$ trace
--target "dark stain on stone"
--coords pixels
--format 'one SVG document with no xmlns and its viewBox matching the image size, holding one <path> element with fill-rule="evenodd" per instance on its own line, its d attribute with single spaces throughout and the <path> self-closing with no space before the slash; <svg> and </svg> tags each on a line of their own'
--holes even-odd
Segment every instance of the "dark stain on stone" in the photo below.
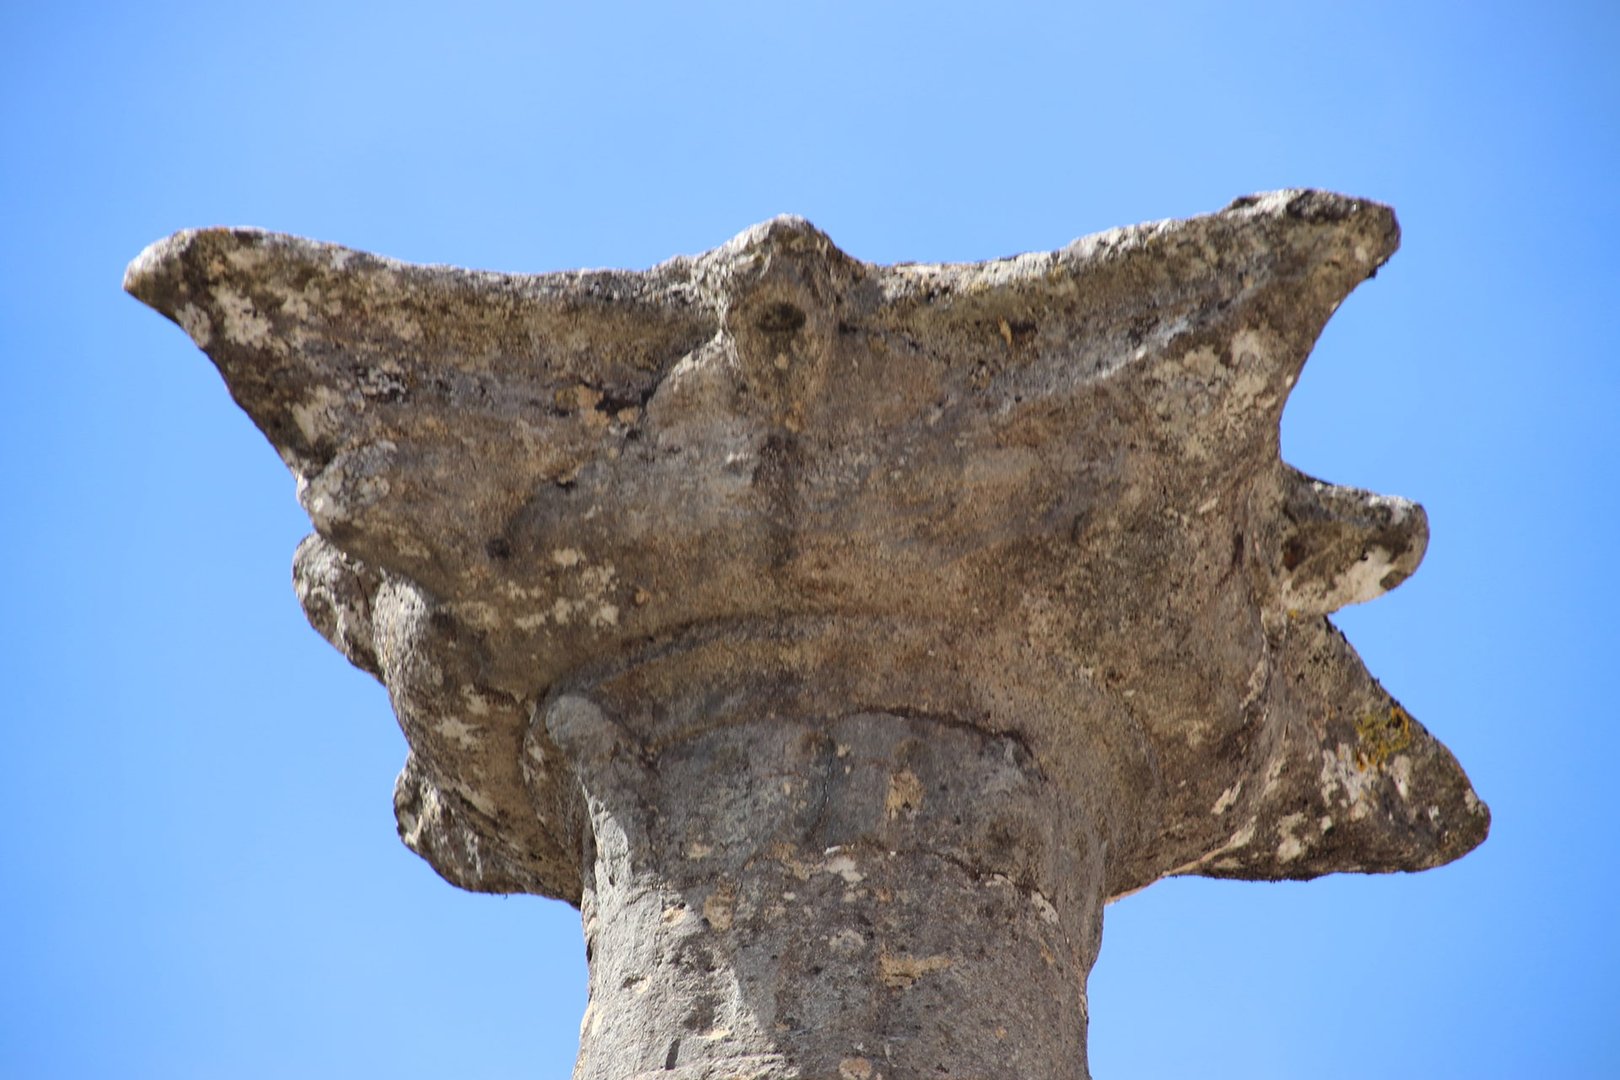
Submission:
<svg viewBox="0 0 1620 1080">
<path fill-rule="evenodd" d="M 1285 569 L 1291 571 L 1297 568 L 1305 559 L 1309 553 L 1307 544 L 1302 536 L 1295 534 L 1284 542 L 1282 550 L 1282 561 Z"/>
<path fill-rule="evenodd" d="M 445 641 L 453 642 L 459 640 L 459 627 L 455 619 L 447 612 L 441 610 L 432 612 L 428 620 L 430 628 Z"/>
<path fill-rule="evenodd" d="M 791 434 L 775 434 L 766 438 L 758 456 L 758 463 L 751 477 L 753 487 L 763 500 L 765 513 L 770 523 L 771 565 L 776 569 L 783 567 L 792 559 L 797 546 L 796 535 L 799 512 L 799 483 L 804 471 L 799 439 Z"/>
<path fill-rule="evenodd" d="M 767 334 L 776 335 L 790 335 L 798 332 L 805 324 L 807 317 L 803 310 L 791 303 L 784 301 L 778 301 L 769 304 L 755 317 L 754 324 L 757 329 Z"/>
</svg>

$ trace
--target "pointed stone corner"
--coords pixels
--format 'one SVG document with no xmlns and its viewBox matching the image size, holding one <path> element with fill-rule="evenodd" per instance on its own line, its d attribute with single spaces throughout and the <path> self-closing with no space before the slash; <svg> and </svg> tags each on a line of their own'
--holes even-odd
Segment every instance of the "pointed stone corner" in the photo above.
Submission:
<svg viewBox="0 0 1620 1080">
<path fill-rule="evenodd" d="M 1289 468 L 1284 476 L 1283 531 L 1279 552 L 1279 584 L 1282 603 L 1293 614 L 1327 614 L 1346 606 L 1374 599 L 1405 581 L 1416 570 L 1429 541 L 1427 517 L 1421 506 L 1401 498 L 1323 483 Z"/>
<path fill-rule="evenodd" d="M 1341 633 L 1321 617 L 1294 621 L 1285 633 L 1278 660 L 1283 684 L 1273 704 L 1283 719 L 1277 745 L 1265 770 L 1228 789 L 1209 812 L 1234 827 L 1224 842 L 1178 873 L 1251 880 L 1307 879 L 1335 872 L 1375 873 L 1422 870 L 1446 864 L 1468 853 L 1487 837 L 1491 817 L 1452 754 L 1372 678 Z"/>
<path fill-rule="evenodd" d="M 387 687 L 411 751 L 394 796 L 402 839 L 449 880 L 468 889 L 549 894 L 583 906 L 592 961 L 592 1003 L 577 1078 L 734 1068 L 835 1076 L 860 1045 L 906 1045 L 907 1069 L 960 1071 L 1043 1077 L 1084 1072 L 1084 976 L 1096 954 L 1101 904 L 1173 873 L 1272 879 L 1430 867 L 1460 856 L 1484 839 L 1490 818 L 1450 753 L 1374 680 L 1325 616 L 1397 586 L 1422 559 L 1428 523 L 1415 503 L 1312 480 L 1278 460 L 1278 417 L 1325 320 L 1396 248 L 1399 230 L 1388 207 L 1327 193 L 1294 190 L 1241 199 L 1215 215 L 1115 229 L 1057 250 L 968 265 L 866 265 L 801 218 L 774 218 L 710 252 L 642 270 L 513 275 L 419 266 L 255 229 L 190 230 L 153 245 L 130 266 L 124 287 L 186 329 L 295 475 L 315 532 L 295 556 L 294 586 L 314 628 Z"/>
</svg>

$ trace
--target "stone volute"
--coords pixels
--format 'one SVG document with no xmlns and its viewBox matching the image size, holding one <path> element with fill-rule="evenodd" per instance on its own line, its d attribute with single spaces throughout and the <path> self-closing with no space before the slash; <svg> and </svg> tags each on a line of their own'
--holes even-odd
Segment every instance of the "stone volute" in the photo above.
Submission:
<svg viewBox="0 0 1620 1080">
<path fill-rule="evenodd" d="M 1087 974 L 1098 949 L 1102 904 L 1172 874 L 1268 879 L 1429 868 L 1459 857 L 1485 838 L 1489 817 L 1451 754 L 1370 676 L 1327 614 L 1395 587 L 1419 563 L 1427 521 L 1415 503 L 1316 481 L 1279 461 L 1279 416 L 1302 364 L 1329 315 L 1395 251 L 1398 227 L 1386 206 L 1326 193 L 1294 190 L 1241 199 L 1216 215 L 1108 231 L 1056 251 L 969 265 L 865 265 L 803 220 L 783 216 L 712 251 L 645 270 L 509 275 L 405 264 L 327 244 L 242 228 L 179 232 L 138 256 L 124 287 L 190 333 L 292 471 L 315 530 L 295 554 L 294 583 L 312 624 L 349 659 L 384 682 L 411 749 L 394 794 L 401 837 L 447 879 L 466 889 L 552 896 L 582 907 L 591 981 L 576 1078 L 1084 1077 Z"/>
</svg>

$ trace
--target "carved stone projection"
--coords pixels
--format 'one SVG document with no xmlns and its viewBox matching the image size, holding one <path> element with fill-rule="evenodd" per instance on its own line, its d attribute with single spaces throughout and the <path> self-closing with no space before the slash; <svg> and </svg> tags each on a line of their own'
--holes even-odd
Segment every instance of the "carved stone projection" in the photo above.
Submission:
<svg viewBox="0 0 1620 1080">
<path fill-rule="evenodd" d="M 1459 857 L 1484 839 L 1489 816 L 1451 754 L 1371 677 L 1326 614 L 1394 587 L 1416 567 L 1426 543 L 1426 516 L 1414 503 L 1315 481 L 1279 461 L 1279 415 L 1303 362 L 1331 312 L 1396 249 L 1398 228 L 1388 207 L 1318 191 L 1244 197 L 1216 215 L 1105 232 L 1056 251 L 969 265 L 865 265 L 800 218 L 776 218 L 707 253 L 638 272 L 594 271 L 521 276 L 409 265 L 309 240 L 244 229 L 187 230 L 150 247 L 129 268 L 125 288 L 188 331 L 292 471 L 316 531 L 295 554 L 294 583 L 312 624 L 354 663 L 384 681 L 411 749 L 394 794 L 401 837 L 448 880 L 472 891 L 539 893 L 581 906 L 591 982 L 576 1078 L 1084 1077 L 1087 975 L 1098 950 L 1103 904 L 1172 874 L 1258 879 L 1425 869 Z"/>
</svg>

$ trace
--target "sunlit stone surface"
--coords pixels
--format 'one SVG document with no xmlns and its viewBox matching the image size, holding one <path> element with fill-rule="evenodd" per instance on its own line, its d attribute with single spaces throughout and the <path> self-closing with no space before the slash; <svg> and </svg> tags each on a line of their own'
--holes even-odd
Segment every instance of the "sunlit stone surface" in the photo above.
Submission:
<svg viewBox="0 0 1620 1080">
<path fill-rule="evenodd" d="M 1096 955 L 1103 903 L 1173 873 L 1267 879 L 1428 868 L 1461 856 L 1485 838 L 1489 816 L 1451 755 L 1370 676 L 1326 615 L 1394 587 L 1418 566 L 1428 527 L 1415 503 L 1315 481 L 1278 460 L 1278 419 L 1302 364 L 1330 313 L 1396 249 L 1398 227 L 1386 206 L 1298 190 L 1244 199 L 1213 216 L 1113 230 L 1049 252 L 972 265 L 878 267 L 852 259 L 803 219 L 776 218 L 707 253 L 644 270 L 508 275 L 411 265 L 297 238 L 237 228 L 180 232 L 132 263 L 125 287 L 190 333 L 290 468 L 316 531 L 296 552 L 295 584 L 313 625 L 357 665 L 385 682 L 412 750 L 394 792 L 401 837 L 451 882 L 472 890 L 548 894 L 582 906 L 593 974 L 577 1077 L 1084 1076 L 1085 976 Z"/>
</svg>

